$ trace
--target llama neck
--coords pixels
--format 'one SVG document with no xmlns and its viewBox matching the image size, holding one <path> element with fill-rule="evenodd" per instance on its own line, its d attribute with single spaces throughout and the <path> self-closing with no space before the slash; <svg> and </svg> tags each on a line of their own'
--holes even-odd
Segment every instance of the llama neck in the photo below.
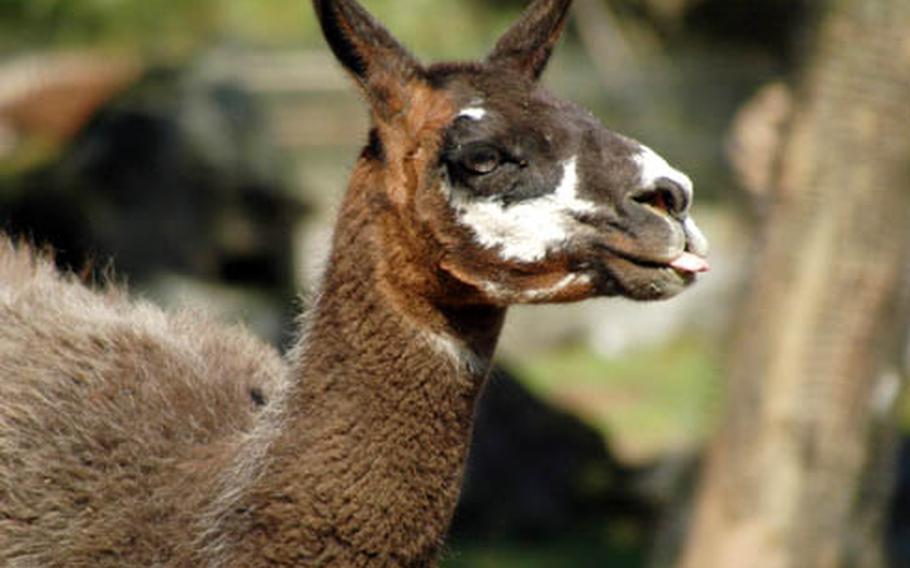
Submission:
<svg viewBox="0 0 910 568">
<path fill-rule="evenodd" d="M 232 563 L 250 561 L 265 548 L 275 555 L 274 560 L 290 564 L 337 565 L 388 564 L 422 566 L 432 564 L 447 529 L 458 496 L 476 401 L 484 382 L 505 310 L 486 306 L 441 307 L 378 281 L 378 264 L 388 259 L 376 234 L 375 216 L 360 202 L 356 191 L 351 192 L 341 214 L 329 269 L 320 295 L 310 314 L 307 332 L 294 352 L 292 383 L 273 418 L 276 426 L 262 469 L 240 508 L 247 518 L 240 530 L 248 533 L 228 537 L 237 543 Z"/>
</svg>

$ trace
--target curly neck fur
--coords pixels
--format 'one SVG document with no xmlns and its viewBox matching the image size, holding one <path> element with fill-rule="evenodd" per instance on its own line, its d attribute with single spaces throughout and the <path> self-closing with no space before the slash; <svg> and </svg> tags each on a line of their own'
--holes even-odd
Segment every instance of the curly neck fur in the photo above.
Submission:
<svg viewBox="0 0 910 568">
<path fill-rule="evenodd" d="M 258 435 L 268 437 L 265 455 L 245 491 L 234 499 L 213 541 L 220 543 L 224 566 L 255 566 L 259 562 L 293 565 L 344 566 L 386 565 L 423 566 L 433 563 L 444 537 L 459 492 L 475 404 L 484 382 L 504 314 L 502 309 L 484 306 L 442 307 L 378 281 L 378 266 L 397 253 L 383 247 L 377 231 L 377 212 L 366 203 L 368 192 L 353 187 L 339 215 L 328 272 L 293 357 L 290 384 L 268 420 L 272 427 L 258 429 Z M 236 479 L 227 485 L 236 496 Z M 296 542 L 287 543 L 287 535 L 294 535 Z"/>
</svg>

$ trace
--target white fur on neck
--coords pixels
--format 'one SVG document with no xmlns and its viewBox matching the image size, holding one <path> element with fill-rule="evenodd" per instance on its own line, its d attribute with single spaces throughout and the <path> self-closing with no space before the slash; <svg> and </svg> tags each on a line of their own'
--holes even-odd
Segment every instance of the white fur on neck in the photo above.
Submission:
<svg viewBox="0 0 910 568">
<path fill-rule="evenodd" d="M 446 357 L 454 364 L 457 369 L 466 369 L 473 375 L 478 375 L 486 372 L 488 364 L 459 340 L 452 337 L 446 334 L 424 331 L 423 336 L 431 347 L 438 353 Z"/>
<path fill-rule="evenodd" d="M 497 249 L 501 258 L 512 261 L 533 262 L 542 260 L 550 249 L 568 240 L 573 222 L 571 213 L 590 212 L 596 208 L 594 203 L 581 199 L 577 196 L 578 182 L 577 157 L 573 157 L 563 163 L 564 172 L 559 185 L 549 194 L 510 205 L 506 205 L 494 198 L 477 199 L 449 186 L 450 201 L 460 222 L 471 229 L 477 242 L 485 248 Z"/>
<path fill-rule="evenodd" d="M 487 111 L 483 108 L 478 106 L 472 106 L 462 110 L 457 116 L 457 118 L 465 117 L 474 120 L 481 120 L 487 115 Z"/>
</svg>

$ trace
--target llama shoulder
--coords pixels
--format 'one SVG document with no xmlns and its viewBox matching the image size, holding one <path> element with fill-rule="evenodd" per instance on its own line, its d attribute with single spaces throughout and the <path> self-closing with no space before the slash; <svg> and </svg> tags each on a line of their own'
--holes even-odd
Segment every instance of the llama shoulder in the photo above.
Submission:
<svg viewBox="0 0 910 568">
<path fill-rule="evenodd" d="M 55 528 L 62 513 L 85 534 L 97 535 L 97 546 L 127 550 L 142 517 L 162 518 L 182 516 L 195 499 L 204 499 L 200 487 L 253 424 L 261 409 L 284 381 L 285 365 L 275 350 L 239 328 L 218 324 L 195 312 L 167 313 L 150 303 L 130 300 L 122 289 L 93 290 L 79 283 L 75 277 L 57 272 L 51 262 L 23 246 L 14 247 L 0 238 L 0 425 L 0 540 L 30 544 L 34 551 L 5 549 L 0 555 L 0 565 L 6 553 L 16 558 L 48 559 L 68 544 L 60 540 Z M 66 558 L 92 557 L 96 551 L 85 549 L 66 551 Z M 196 494 L 182 495 L 183 487 L 196 487 Z M 12 538 L 17 531 L 27 531 L 28 537 Z"/>
<path fill-rule="evenodd" d="M 268 399 L 283 378 L 284 363 L 276 351 L 239 326 L 225 325 L 191 309 L 169 313 L 146 301 L 131 300 L 123 289 L 111 286 L 96 290 L 84 285 L 73 275 L 60 273 L 48 259 L 24 246 L 13 246 L 0 238 L 0 370 L 4 383 L 23 382 L 62 381 L 73 385 L 74 390 L 97 387 L 125 389 L 149 404 L 153 398 L 167 399 L 183 391 L 216 391 L 218 395 L 208 406 L 228 403 L 231 396 L 255 406 Z"/>
<path fill-rule="evenodd" d="M 170 314 L 147 302 L 130 300 L 124 291 L 114 288 L 98 291 L 82 285 L 74 276 L 58 273 L 51 261 L 22 246 L 14 247 L 0 238 L 0 423 L 8 425 L 0 430 L 1 465 L 18 455 L 20 469 L 0 472 L 0 476 L 22 477 L 27 463 L 44 464 L 42 453 L 73 462 L 60 468 L 91 469 L 146 467 L 156 459 L 187 463 L 207 459 L 205 453 L 250 429 L 261 408 L 272 398 L 284 380 L 285 366 L 277 352 L 241 328 L 219 324 L 196 312 L 184 311 Z M 0 487 L 11 487 L 7 479 L 0 481 Z M 82 455 L 91 459 L 83 464 Z"/>
</svg>

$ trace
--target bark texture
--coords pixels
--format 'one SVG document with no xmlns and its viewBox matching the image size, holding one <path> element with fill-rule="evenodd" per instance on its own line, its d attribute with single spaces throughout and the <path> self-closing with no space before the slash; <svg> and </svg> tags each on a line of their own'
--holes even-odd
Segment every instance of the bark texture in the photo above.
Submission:
<svg viewBox="0 0 910 568">
<path fill-rule="evenodd" d="M 757 256 L 751 291 L 744 305 L 730 361 L 727 415 L 711 448 L 682 565 L 687 568 L 796 568 L 882 565 L 880 526 L 890 483 L 880 475 L 888 470 L 895 401 L 907 374 L 904 351 L 909 312 L 906 299 L 910 227 L 910 3 L 905 0 L 829 0 L 818 8 L 811 54 L 797 92 L 795 112 L 777 162 L 776 183 L 766 231 Z"/>
</svg>

